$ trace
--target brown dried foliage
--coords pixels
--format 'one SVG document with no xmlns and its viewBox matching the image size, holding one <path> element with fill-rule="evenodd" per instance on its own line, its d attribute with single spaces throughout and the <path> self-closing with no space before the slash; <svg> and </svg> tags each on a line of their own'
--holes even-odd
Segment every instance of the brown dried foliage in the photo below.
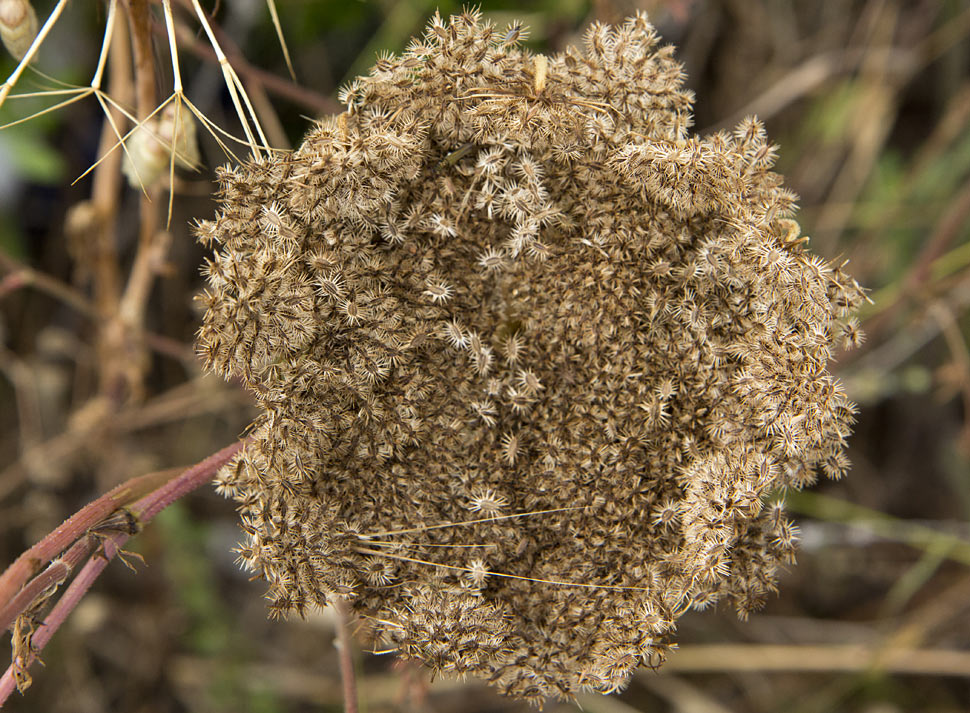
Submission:
<svg viewBox="0 0 970 713">
<path fill-rule="evenodd" d="M 770 170 L 775 152 L 755 119 L 704 139 L 688 136 L 692 95 L 682 87 L 683 72 L 642 14 L 618 28 L 593 26 L 584 47 L 549 58 L 518 49 L 519 28 L 497 31 L 470 11 L 446 22 L 437 17 L 401 57 L 383 56 L 373 71 L 344 90 L 347 112 L 320 122 L 297 151 L 222 171 L 220 214 L 197 231 L 217 251 L 210 263 L 199 349 L 212 370 L 245 380 L 263 408 L 250 448 L 218 479 L 223 492 L 239 500 L 245 534 L 240 560 L 267 579 L 273 614 L 300 613 L 340 596 L 403 655 L 420 659 L 437 671 L 482 676 L 507 694 L 532 699 L 618 689 L 636 666 L 661 664 L 677 618 L 687 610 L 727 599 L 745 616 L 773 590 L 777 565 L 792 561 L 796 535 L 780 504 L 765 504 L 774 491 L 842 475 L 853 407 L 827 369 L 834 345 L 855 332 L 851 316 L 863 293 L 843 271 L 806 252 L 792 215 L 795 197 Z"/>
</svg>

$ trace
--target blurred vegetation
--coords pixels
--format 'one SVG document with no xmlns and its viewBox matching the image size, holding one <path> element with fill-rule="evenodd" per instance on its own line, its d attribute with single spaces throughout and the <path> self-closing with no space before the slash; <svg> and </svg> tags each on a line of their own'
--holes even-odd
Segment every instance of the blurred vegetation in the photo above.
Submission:
<svg viewBox="0 0 970 713">
<path fill-rule="evenodd" d="M 803 553 L 764 612 L 740 624 L 728 610 L 686 616 L 677 635 L 682 648 L 659 673 L 645 671 L 618 697 L 580 700 L 588 711 L 963 711 L 970 696 L 970 239 L 970 0 L 540 0 L 481 3 L 497 23 L 520 16 L 531 26 L 530 46 L 549 53 L 578 40 L 591 21 L 615 22 L 644 8 L 666 41 L 676 44 L 696 97 L 696 129 L 705 133 L 757 112 L 781 148 L 779 169 L 802 198 L 801 223 L 816 253 L 850 260 L 849 271 L 872 292 L 864 314 L 865 346 L 842 357 L 835 368 L 860 406 L 849 477 L 791 497 L 803 531 Z M 232 561 L 238 529 L 232 505 L 207 491 L 167 511 L 134 542 L 146 561 L 135 574 L 115 562 L 49 648 L 30 692 L 9 702 L 10 711 L 340 711 L 341 698 L 331 622 L 322 614 L 305 621 L 267 622 L 260 589 Z M 6 563 L 98 493 L 134 474 L 195 461 L 242 433 L 252 415 L 245 394 L 202 375 L 189 355 L 198 317 L 191 305 L 204 252 L 190 236 L 189 220 L 212 215 L 212 170 L 226 160 L 212 139 L 203 138 L 203 172 L 178 174 L 169 252 L 146 316 L 146 329 L 162 337 L 146 375 L 144 401 L 123 408 L 97 432 L 76 431 L 98 381 L 91 320 L 45 290 L 0 286 L 0 561 Z M 96 158 L 103 113 L 91 98 L 0 132 L 0 282 L 24 266 L 84 291 L 89 287 L 64 236 L 67 211 L 91 194 L 91 177 L 72 183 Z M 338 86 L 369 67 L 379 49 L 400 50 L 437 7 L 446 15 L 461 3 L 417 0 L 357 0 L 343 4 L 288 0 L 277 4 L 302 96 L 265 82 L 284 142 L 296 146 L 311 117 L 334 103 Z M 365 653 L 359 659 L 361 698 L 366 711 L 511 711 L 523 708 L 473 683 L 427 682 L 422 671 Z M 105 4 L 74 0 L 41 55 L 40 69 L 61 81 L 86 83 L 100 51 Z M 219 2 L 214 19 L 250 63 L 287 84 L 290 78 L 269 14 L 261 0 Z M 182 55 L 186 94 L 216 123 L 239 133 L 216 63 L 185 45 Z M 138 193 L 130 189 L 122 199 L 118 235 L 120 259 L 130 261 L 136 250 Z M 20 100 L 0 109 L 0 125 L 37 110 L 44 102 Z M 156 53 L 165 68 L 164 34 L 155 34 Z M 54 3 L 36 1 L 38 16 L 45 17 Z M 0 73 L 7 76 L 15 65 L 4 56 Z M 34 75 L 29 87 L 50 85 Z"/>
</svg>

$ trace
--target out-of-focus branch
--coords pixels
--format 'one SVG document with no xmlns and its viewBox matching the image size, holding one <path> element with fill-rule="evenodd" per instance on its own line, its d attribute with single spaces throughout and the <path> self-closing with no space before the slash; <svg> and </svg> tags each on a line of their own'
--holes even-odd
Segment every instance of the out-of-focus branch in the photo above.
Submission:
<svg viewBox="0 0 970 713">
<path fill-rule="evenodd" d="M 946 649 L 897 648 L 886 650 L 862 644 L 832 645 L 699 644 L 680 646 L 664 664 L 664 672 L 755 672 L 761 674 L 772 672 L 853 672 L 880 671 L 896 673 L 967 677 L 970 673 L 970 651 Z"/>
<path fill-rule="evenodd" d="M 158 262 L 158 210 L 153 200 L 155 191 L 147 187 L 141 197 L 138 247 L 126 287 L 120 300 L 117 318 L 108 321 L 105 326 L 106 357 L 116 364 L 112 382 L 102 385 L 102 392 L 117 402 L 140 396 L 143 376 L 148 366 L 142 336 L 145 311 Z M 136 113 L 139 121 L 143 121 L 156 110 L 156 70 L 152 45 L 150 5 L 148 0 L 129 0 L 128 11 L 134 62 Z"/>
<path fill-rule="evenodd" d="M 84 315 L 91 317 L 96 317 L 98 313 L 96 307 L 89 302 L 85 295 L 71 286 L 19 262 L 0 251 L 0 269 L 8 273 L 0 282 L 0 299 L 17 290 L 27 287 L 33 287 L 63 302 Z"/>
<path fill-rule="evenodd" d="M 325 114 L 338 113 L 344 109 L 336 100 L 319 93 L 305 88 L 298 84 L 248 63 L 235 46 L 230 44 L 226 46 L 229 61 L 234 69 L 249 82 L 261 85 L 268 91 L 311 110 L 315 114 Z M 218 62 L 218 58 L 212 48 L 197 38 L 194 33 L 182 24 L 176 24 L 179 46 L 207 61 Z M 153 28 L 156 33 L 161 35 L 165 33 L 165 27 L 157 23 Z"/>
<path fill-rule="evenodd" d="M 115 131 L 124 132 L 127 121 L 118 107 L 112 104 L 106 108 L 107 114 L 103 123 L 97 158 L 103 159 L 94 170 L 91 203 L 94 215 L 94 224 L 90 233 L 90 249 L 92 256 L 94 302 L 100 314 L 111 317 L 117 314 L 121 290 L 121 277 L 115 236 L 121 186 L 121 151 L 113 151 L 117 139 Z M 109 55 L 110 96 L 121 105 L 130 105 L 133 92 L 131 58 L 126 25 L 115 12 L 111 14 L 112 28 L 106 28 L 105 33 L 111 33 L 112 45 Z"/>
<path fill-rule="evenodd" d="M 344 701 L 344 709 L 346 713 L 358 713 L 358 699 L 352 649 L 352 639 L 349 629 L 349 614 L 347 604 L 342 600 L 338 598 L 332 602 L 336 614 L 337 642 Z"/>
<path fill-rule="evenodd" d="M 899 312 L 909 304 L 909 300 L 918 296 L 932 276 L 933 265 L 959 236 L 962 228 L 970 217 L 970 180 L 967 180 L 953 199 L 904 277 L 896 285 L 884 289 L 874 300 L 881 305 L 880 310 L 866 319 L 862 325 L 870 341 L 861 348 L 846 355 L 845 363 L 856 362 L 878 343 L 879 337 L 895 320 Z"/>
</svg>

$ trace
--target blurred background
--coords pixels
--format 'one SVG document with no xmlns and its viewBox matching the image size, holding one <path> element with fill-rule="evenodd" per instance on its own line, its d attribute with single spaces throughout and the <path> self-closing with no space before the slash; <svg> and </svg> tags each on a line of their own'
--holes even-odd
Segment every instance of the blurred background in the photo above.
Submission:
<svg viewBox="0 0 970 713">
<path fill-rule="evenodd" d="M 757 113 L 780 148 L 778 169 L 801 198 L 800 221 L 816 254 L 849 264 L 848 272 L 872 291 L 862 319 L 867 341 L 833 367 L 861 409 L 849 452 L 854 468 L 843 482 L 825 482 L 789 498 L 804 539 L 798 563 L 780 578 L 780 594 L 746 623 L 727 610 L 690 613 L 678 624 L 679 649 L 659 672 L 644 670 L 616 697 L 585 696 L 579 702 L 585 711 L 678 711 L 683 713 L 966 711 L 970 700 L 970 239 L 970 0 L 539 0 L 480 4 L 496 25 L 520 17 L 531 29 L 527 46 L 549 54 L 578 41 L 591 21 L 615 22 L 644 9 L 666 42 L 675 44 L 696 97 L 695 130 L 704 135 Z M 238 438 L 255 413 L 245 392 L 201 373 L 191 347 L 199 316 L 193 304 L 205 252 L 190 234 L 190 221 L 214 215 L 212 171 L 227 160 L 213 139 L 200 130 L 201 171 L 177 171 L 169 242 L 144 318 L 149 351 L 141 395 L 102 413 L 93 322 L 84 307 L 98 255 L 70 227 L 92 190 L 91 174 L 74 182 L 97 158 L 104 113 L 91 97 L 0 132 L 0 568 L 93 497 L 133 475 L 194 462 Z M 305 621 L 267 622 L 260 582 L 249 582 L 230 552 L 239 534 L 234 506 L 205 487 L 162 513 L 131 545 L 146 562 L 113 563 L 44 653 L 31 690 L 8 701 L 9 711 L 281 713 L 342 710 L 332 620 L 322 613 Z M 277 1 L 296 79 L 291 78 L 264 0 L 204 2 L 276 148 L 297 146 L 313 117 L 340 109 L 334 98 L 341 84 L 368 70 L 379 50 L 401 51 L 433 12 L 460 12 L 460 3 L 416 0 Z M 358 650 L 357 663 L 363 711 L 525 711 L 476 682 L 430 681 L 420 668 Z M 106 4 L 74 0 L 43 47 L 36 66 L 59 81 L 86 86 L 101 50 Z M 185 94 L 217 125 L 241 133 L 209 44 L 182 4 L 175 2 Z M 121 265 L 133 259 L 138 241 L 139 192 L 129 189 L 119 203 L 116 236 Z M 160 99 L 172 90 L 163 16 L 156 12 L 153 30 Z M 9 100 L 0 110 L 3 125 L 57 103 L 57 98 Z M 18 92 L 51 84 L 28 72 Z M 41 22 L 55 3 L 35 0 Z M 16 64 L 4 54 L 0 74 L 8 76 Z M 577 706 L 549 702 L 547 711 L 578 710 Z"/>
</svg>

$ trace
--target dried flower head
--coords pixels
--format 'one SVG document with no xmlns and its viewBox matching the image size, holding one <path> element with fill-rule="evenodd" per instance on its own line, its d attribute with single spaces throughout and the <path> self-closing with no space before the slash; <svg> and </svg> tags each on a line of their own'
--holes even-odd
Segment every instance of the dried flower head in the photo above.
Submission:
<svg viewBox="0 0 970 713">
<path fill-rule="evenodd" d="M 222 491 L 238 499 L 247 540 L 239 548 L 245 564 L 266 577 L 272 612 L 283 616 L 342 597 L 402 653 L 442 672 L 482 676 L 507 694 L 533 699 L 620 688 L 636 666 L 662 663 L 676 618 L 688 610 L 726 599 L 744 616 L 774 589 L 776 567 L 793 556 L 795 532 L 779 508 L 762 504 L 778 488 L 810 484 L 818 467 L 831 477 L 842 476 L 853 407 L 827 368 L 834 344 L 846 340 L 862 290 L 842 271 L 807 253 L 792 215 L 795 197 L 769 169 L 775 152 L 755 119 L 704 139 L 689 135 L 691 96 L 682 86 L 683 72 L 642 14 L 615 29 L 597 24 L 588 31 L 584 48 L 545 58 L 517 47 L 522 27 L 497 30 L 468 11 L 447 21 L 437 16 L 401 57 L 382 56 L 374 70 L 342 91 L 346 112 L 319 123 L 295 152 L 222 171 L 219 215 L 198 230 L 213 247 L 199 348 L 210 369 L 245 380 L 263 408 L 250 447 L 219 479 Z"/>
</svg>

